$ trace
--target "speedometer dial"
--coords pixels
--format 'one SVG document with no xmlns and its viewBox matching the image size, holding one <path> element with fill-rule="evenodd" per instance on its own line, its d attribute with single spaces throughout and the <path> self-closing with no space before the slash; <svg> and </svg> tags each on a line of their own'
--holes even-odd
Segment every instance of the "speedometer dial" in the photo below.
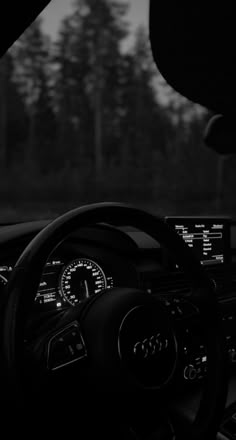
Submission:
<svg viewBox="0 0 236 440">
<path fill-rule="evenodd" d="M 62 274 L 60 284 L 62 296 L 64 297 L 67 302 L 74 306 L 80 302 L 98 293 L 107 288 L 107 281 L 104 273 L 100 266 L 92 260 L 84 258 L 80 258 L 73 261 L 68 265 L 64 269 Z"/>
</svg>

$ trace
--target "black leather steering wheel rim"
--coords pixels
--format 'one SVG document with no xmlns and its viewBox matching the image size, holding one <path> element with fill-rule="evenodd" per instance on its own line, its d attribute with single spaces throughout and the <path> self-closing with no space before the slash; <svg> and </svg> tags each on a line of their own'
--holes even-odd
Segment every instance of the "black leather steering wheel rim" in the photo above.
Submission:
<svg viewBox="0 0 236 440">
<path fill-rule="evenodd" d="M 49 255 L 55 247 L 76 229 L 97 223 L 126 224 L 141 229 L 155 239 L 176 257 L 176 261 L 191 278 L 194 288 L 193 298 L 198 304 L 202 319 L 206 323 L 207 332 L 206 339 L 208 354 L 208 369 L 201 401 L 196 418 L 191 429 L 191 439 L 215 438 L 219 421 L 224 409 L 227 391 L 226 361 L 223 337 L 221 330 L 221 323 L 218 311 L 217 300 L 210 281 L 201 266 L 182 239 L 159 218 L 138 209 L 125 205 L 113 203 L 100 203 L 81 207 L 67 213 L 58 218 L 41 231 L 28 245 L 17 262 L 12 274 L 5 297 L 3 327 L 3 358 L 8 376 L 9 382 L 12 386 L 12 392 L 19 391 L 20 375 L 21 368 L 20 361 L 23 348 L 23 335 L 25 323 L 30 309 L 33 303 L 43 268 Z M 187 435 L 189 439 L 190 432 Z"/>
</svg>

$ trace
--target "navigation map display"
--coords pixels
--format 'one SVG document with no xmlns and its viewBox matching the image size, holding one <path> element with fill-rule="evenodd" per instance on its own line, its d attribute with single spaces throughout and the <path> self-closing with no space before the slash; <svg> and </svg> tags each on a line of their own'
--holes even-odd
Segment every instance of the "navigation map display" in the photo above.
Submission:
<svg viewBox="0 0 236 440">
<path fill-rule="evenodd" d="M 187 244 L 192 249 L 196 256 L 200 261 L 202 265 L 220 265 L 225 263 L 229 260 L 230 252 L 229 225 L 225 219 L 204 218 L 182 217 L 166 217 L 167 223 L 174 227 L 176 231 L 184 240 Z"/>
</svg>

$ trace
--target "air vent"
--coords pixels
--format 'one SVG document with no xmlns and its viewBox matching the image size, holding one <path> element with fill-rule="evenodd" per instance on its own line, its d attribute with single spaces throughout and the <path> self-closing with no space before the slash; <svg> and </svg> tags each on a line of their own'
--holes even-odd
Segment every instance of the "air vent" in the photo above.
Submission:
<svg viewBox="0 0 236 440">
<path fill-rule="evenodd" d="M 178 294 L 187 295 L 191 293 L 191 282 L 185 277 L 184 273 L 180 272 L 171 272 L 163 274 L 149 271 L 151 272 L 143 272 L 141 279 L 142 284 L 142 288 L 150 293 L 162 295 L 169 295 Z M 229 269 L 223 268 L 220 271 L 220 267 L 212 268 L 207 270 L 208 275 L 214 282 L 216 286 L 216 293 L 220 296 L 226 293 L 232 292 L 236 292 L 236 264 L 233 268 Z"/>
<path fill-rule="evenodd" d="M 191 292 L 191 285 L 189 281 L 185 277 L 183 273 L 168 273 L 160 275 L 161 274 L 147 273 L 146 272 L 142 274 L 142 288 L 150 293 L 161 295 L 164 295 L 182 294 L 186 295 Z"/>
</svg>

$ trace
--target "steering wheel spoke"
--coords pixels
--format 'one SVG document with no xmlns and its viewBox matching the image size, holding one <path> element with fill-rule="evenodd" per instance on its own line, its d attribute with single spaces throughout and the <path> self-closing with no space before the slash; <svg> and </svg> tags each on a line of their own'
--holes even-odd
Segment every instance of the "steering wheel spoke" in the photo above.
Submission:
<svg viewBox="0 0 236 440">
<path fill-rule="evenodd" d="M 54 371 L 72 364 L 73 363 L 83 360 L 87 357 L 87 351 L 83 337 L 78 323 L 79 322 L 75 321 L 68 325 L 64 328 L 59 330 L 52 336 L 51 336 L 47 343 L 46 359 L 47 365 L 47 369 L 50 371 Z"/>
</svg>

